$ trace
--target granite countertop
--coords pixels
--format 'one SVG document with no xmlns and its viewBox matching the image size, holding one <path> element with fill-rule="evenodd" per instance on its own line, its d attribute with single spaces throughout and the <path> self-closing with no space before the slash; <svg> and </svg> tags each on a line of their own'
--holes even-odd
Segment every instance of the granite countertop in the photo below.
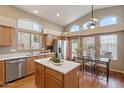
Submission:
<svg viewBox="0 0 124 93">
<path fill-rule="evenodd" d="M 49 52 L 51 53 L 46 53 L 34 54 L 32 55 L 28 53 L 29 54 L 24 53 L 20 53 L 10 54 L 0 55 L 0 61 L 11 60 L 13 59 L 24 58 L 36 56 L 43 56 L 51 54 L 56 54 L 53 52 Z"/>
<path fill-rule="evenodd" d="M 34 60 L 36 62 L 41 64 L 42 65 L 52 69 L 59 72 L 63 74 L 65 74 L 69 72 L 79 66 L 80 64 L 75 62 L 64 60 L 62 61 L 64 61 L 62 65 L 58 66 L 54 65 L 53 63 L 49 62 L 49 60 L 51 57 L 47 58 L 46 58 Z"/>
</svg>

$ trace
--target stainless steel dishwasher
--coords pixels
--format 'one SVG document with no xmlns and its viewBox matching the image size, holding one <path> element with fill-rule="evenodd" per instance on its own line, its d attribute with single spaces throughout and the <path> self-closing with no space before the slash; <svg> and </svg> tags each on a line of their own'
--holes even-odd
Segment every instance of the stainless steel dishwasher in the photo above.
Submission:
<svg viewBox="0 0 124 93">
<path fill-rule="evenodd" d="M 26 74 L 26 59 L 24 58 L 20 58 L 18 59 L 14 59 L 6 61 L 6 83 L 20 78 L 25 76 Z"/>
</svg>

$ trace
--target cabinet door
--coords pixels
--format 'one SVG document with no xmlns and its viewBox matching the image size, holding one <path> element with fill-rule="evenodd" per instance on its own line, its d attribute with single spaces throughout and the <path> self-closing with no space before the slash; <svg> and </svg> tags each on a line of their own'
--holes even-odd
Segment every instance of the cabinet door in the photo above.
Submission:
<svg viewBox="0 0 124 93">
<path fill-rule="evenodd" d="M 34 62 L 35 58 L 27 58 L 27 74 L 29 74 L 34 73 L 35 69 L 35 66 Z"/>
<path fill-rule="evenodd" d="M 3 85 L 5 81 L 5 73 L 4 70 L 5 72 L 4 68 L 5 64 L 4 66 L 4 62 L 0 62 L 0 85 Z"/>
<path fill-rule="evenodd" d="M 0 40 L 0 45 L 6 46 L 10 46 L 12 43 L 12 36 L 11 38 L 12 32 L 10 27 L 1 26 L 0 32 L 0 36 L 1 42 Z"/>
<path fill-rule="evenodd" d="M 41 70 L 36 68 L 35 71 L 35 84 L 37 88 L 44 88 L 44 72 Z"/>
<path fill-rule="evenodd" d="M 52 46 L 53 44 L 53 39 L 54 39 L 53 35 L 47 35 L 46 38 L 46 46 Z"/>
<path fill-rule="evenodd" d="M 51 76 L 47 74 L 45 74 L 45 88 L 63 88 L 63 83 L 60 81 Z"/>
</svg>

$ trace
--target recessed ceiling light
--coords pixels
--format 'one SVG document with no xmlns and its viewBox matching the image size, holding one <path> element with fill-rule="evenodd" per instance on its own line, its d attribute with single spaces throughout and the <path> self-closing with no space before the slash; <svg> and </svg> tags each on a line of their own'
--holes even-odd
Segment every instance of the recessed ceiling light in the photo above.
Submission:
<svg viewBox="0 0 124 93">
<path fill-rule="evenodd" d="M 34 10 L 34 13 L 37 14 L 39 12 L 36 10 Z"/>
<path fill-rule="evenodd" d="M 58 13 L 55 15 L 59 17 L 61 15 Z"/>
</svg>

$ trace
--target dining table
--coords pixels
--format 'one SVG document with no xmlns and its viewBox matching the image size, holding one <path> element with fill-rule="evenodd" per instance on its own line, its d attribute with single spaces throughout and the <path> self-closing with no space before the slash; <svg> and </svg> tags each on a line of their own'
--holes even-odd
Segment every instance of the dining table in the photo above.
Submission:
<svg viewBox="0 0 124 93">
<path fill-rule="evenodd" d="M 107 73 L 107 84 L 109 81 L 109 72 L 110 62 L 111 62 L 110 58 L 102 57 L 91 57 L 83 56 L 83 63 L 86 61 L 90 60 L 91 62 L 95 62 L 97 65 L 97 63 L 100 64 L 105 64 L 106 65 Z"/>
</svg>

